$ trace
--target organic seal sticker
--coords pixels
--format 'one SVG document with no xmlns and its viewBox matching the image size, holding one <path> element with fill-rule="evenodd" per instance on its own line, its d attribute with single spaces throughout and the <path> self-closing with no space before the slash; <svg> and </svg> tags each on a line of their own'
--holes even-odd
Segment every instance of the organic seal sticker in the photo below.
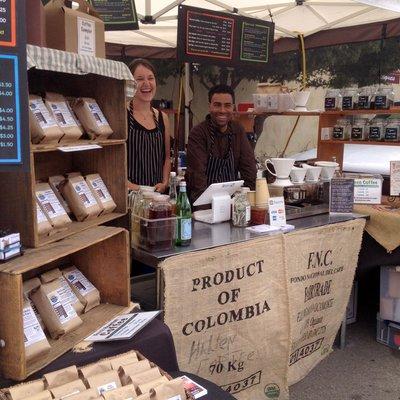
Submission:
<svg viewBox="0 0 400 400">
<path fill-rule="evenodd" d="M 280 394 L 280 389 L 278 385 L 274 383 L 269 383 L 271 384 L 267 384 L 264 389 L 265 396 L 270 399 L 275 399 L 279 398 Z"/>
</svg>

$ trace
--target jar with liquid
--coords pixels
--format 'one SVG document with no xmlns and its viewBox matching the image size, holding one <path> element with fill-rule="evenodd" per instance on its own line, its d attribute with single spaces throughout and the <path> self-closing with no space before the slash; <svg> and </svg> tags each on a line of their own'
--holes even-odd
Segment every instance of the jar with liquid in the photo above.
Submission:
<svg viewBox="0 0 400 400">
<path fill-rule="evenodd" d="M 342 109 L 345 110 L 351 110 L 356 108 L 357 103 L 359 94 L 357 88 L 347 88 L 342 91 Z"/>
<path fill-rule="evenodd" d="M 393 105 L 394 101 L 394 93 L 392 87 L 388 86 L 384 87 L 380 86 L 381 87 L 378 87 L 374 95 L 374 108 L 377 109 L 388 109 Z"/>
<path fill-rule="evenodd" d="M 341 118 L 340 120 L 339 118 L 333 128 L 332 135 L 332 139 L 335 140 L 348 140 L 350 137 L 350 133 L 351 127 L 350 122 L 349 120 L 345 118 Z"/>
<path fill-rule="evenodd" d="M 325 96 L 325 110 L 341 110 L 342 108 L 342 97 L 339 89 L 328 89 Z"/>
<path fill-rule="evenodd" d="M 384 139 L 385 129 L 385 124 L 383 120 L 381 119 L 375 118 L 369 123 L 368 132 L 368 139 L 371 141 L 381 141 Z"/>
<path fill-rule="evenodd" d="M 351 128 L 351 140 L 359 141 L 366 140 L 367 136 L 367 120 L 364 118 L 356 118 Z"/>
<path fill-rule="evenodd" d="M 400 138 L 400 131 L 399 133 L 400 127 L 400 118 L 391 118 L 387 121 L 387 125 L 385 127 L 384 141 L 398 142 Z"/>
<path fill-rule="evenodd" d="M 172 207 L 169 201 L 170 199 L 168 195 L 163 195 L 159 194 L 154 197 L 149 210 L 149 217 L 147 233 L 148 233 L 148 241 L 147 246 L 149 250 L 165 250 L 169 249 L 173 246 L 174 238 L 174 230 L 175 222 L 172 218 Z"/>
<path fill-rule="evenodd" d="M 371 99 L 373 92 L 372 88 L 370 87 L 362 87 L 361 89 L 360 87 L 357 103 L 357 108 L 360 109 L 370 109 L 371 107 Z"/>
<path fill-rule="evenodd" d="M 242 188 L 241 191 L 236 192 L 233 200 L 232 221 L 233 225 L 237 227 L 245 227 L 249 225 L 251 217 L 251 207 L 247 197 L 247 193 L 249 192 L 249 188 Z"/>
</svg>

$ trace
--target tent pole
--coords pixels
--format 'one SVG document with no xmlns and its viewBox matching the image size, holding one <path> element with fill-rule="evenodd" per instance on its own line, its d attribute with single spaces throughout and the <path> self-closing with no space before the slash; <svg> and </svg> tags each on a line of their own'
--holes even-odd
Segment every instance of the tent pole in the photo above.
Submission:
<svg viewBox="0 0 400 400">
<path fill-rule="evenodd" d="M 185 67 L 185 147 L 188 141 L 189 131 L 189 115 L 190 97 L 189 92 L 190 94 L 190 63 L 185 62 Z"/>
</svg>

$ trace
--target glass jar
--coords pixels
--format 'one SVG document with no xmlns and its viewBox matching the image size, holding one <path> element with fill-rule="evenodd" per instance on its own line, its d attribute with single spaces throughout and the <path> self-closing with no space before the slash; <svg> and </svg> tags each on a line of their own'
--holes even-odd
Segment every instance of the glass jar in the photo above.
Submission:
<svg viewBox="0 0 400 400">
<path fill-rule="evenodd" d="M 375 92 L 373 100 L 374 102 L 374 108 L 377 109 L 388 109 L 393 105 L 394 101 L 394 92 L 392 87 L 388 86 L 379 86 Z"/>
<path fill-rule="evenodd" d="M 344 110 L 348 110 L 355 109 L 357 104 L 359 94 L 357 88 L 347 88 L 342 91 L 342 109 Z"/>
<path fill-rule="evenodd" d="M 384 140 L 387 141 L 397 142 L 400 138 L 399 129 L 400 131 L 400 118 L 389 118 L 385 127 Z"/>
<path fill-rule="evenodd" d="M 367 136 L 367 119 L 363 118 L 356 118 L 351 128 L 351 140 L 366 140 Z"/>
<path fill-rule="evenodd" d="M 150 250 L 166 250 L 172 248 L 174 241 L 174 231 L 175 221 L 171 219 L 172 213 L 172 207 L 169 201 L 170 199 L 168 195 L 163 195 L 159 194 L 154 196 L 149 211 L 149 218 L 147 230 L 147 248 Z"/>
<path fill-rule="evenodd" d="M 251 207 L 247 197 L 248 188 L 242 188 L 242 190 L 235 193 L 233 201 L 232 220 L 233 225 L 237 227 L 245 227 L 249 225 L 251 217 Z"/>
<path fill-rule="evenodd" d="M 371 107 L 371 98 L 373 94 L 373 89 L 370 87 L 362 87 L 361 89 L 360 87 L 357 103 L 357 108 L 360 109 L 370 109 Z"/>
<path fill-rule="evenodd" d="M 332 139 L 335 140 L 348 140 L 350 137 L 350 133 L 351 127 L 350 122 L 348 119 L 344 118 L 339 118 L 333 128 L 332 135 Z"/>
<path fill-rule="evenodd" d="M 342 97 L 339 89 L 328 89 L 325 95 L 325 110 L 341 110 L 342 106 Z"/>
<path fill-rule="evenodd" d="M 154 197 L 157 196 L 157 193 L 151 192 L 145 191 L 147 192 L 143 192 L 143 197 L 139 216 L 140 224 L 140 236 L 139 243 L 140 247 L 147 249 L 148 247 L 148 225 L 149 227 L 148 219 L 150 214 L 150 210 Z"/>
<path fill-rule="evenodd" d="M 380 141 L 384 139 L 385 129 L 385 124 L 383 120 L 379 118 L 375 118 L 370 121 L 369 125 L 368 134 L 368 139 L 371 141 Z"/>
</svg>

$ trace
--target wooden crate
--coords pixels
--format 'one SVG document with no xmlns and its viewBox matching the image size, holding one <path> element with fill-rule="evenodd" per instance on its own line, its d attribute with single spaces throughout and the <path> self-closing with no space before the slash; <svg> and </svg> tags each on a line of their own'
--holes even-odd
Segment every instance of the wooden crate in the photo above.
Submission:
<svg viewBox="0 0 400 400">
<path fill-rule="evenodd" d="M 56 241 L 82 231 L 86 229 L 122 217 L 127 211 L 127 182 L 126 145 L 124 141 L 117 141 L 117 143 L 106 145 L 99 149 L 66 153 L 56 150 L 40 150 L 31 152 L 31 159 L 30 172 L 0 172 L 0 181 L 2 189 L 0 193 L 0 207 L 2 211 L 1 221 L 4 226 L 21 233 L 21 239 L 24 246 L 37 247 Z M 39 180 L 46 181 L 49 176 L 68 173 L 66 172 L 79 171 L 84 175 L 95 173 L 99 173 L 118 207 L 114 212 L 88 221 L 74 222 L 66 227 L 57 231 L 53 231 L 47 236 L 39 236 L 37 232 L 36 215 L 36 207 L 34 199 L 35 182 Z"/>
<path fill-rule="evenodd" d="M 30 249 L 24 255 L 5 264 L 0 267 L 0 285 L 2 289 L 0 293 L 0 339 L 5 341 L 5 346 L 0 349 L 0 372 L 4 377 L 15 380 L 23 380 L 31 374 L 39 370 L 70 349 L 115 316 L 129 310 L 130 302 L 130 285 L 129 274 L 130 258 L 128 232 L 121 228 L 100 226 L 92 228 L 56 243 L 51 244 L 42 249 Z M 82 316 L 84 322 L 78 329 L 55 340 L 49 339 L 52 349 L 47 355 L 28 364 L 25 359 L 25 355 L 22 314 L 23 300 L 22 289 L 23 281 L 56 267 L 61 267 L 75 264 L 89 280 L 99 289 L 101 296 L 101 305 L 91 310 Z"/>
</svg>

